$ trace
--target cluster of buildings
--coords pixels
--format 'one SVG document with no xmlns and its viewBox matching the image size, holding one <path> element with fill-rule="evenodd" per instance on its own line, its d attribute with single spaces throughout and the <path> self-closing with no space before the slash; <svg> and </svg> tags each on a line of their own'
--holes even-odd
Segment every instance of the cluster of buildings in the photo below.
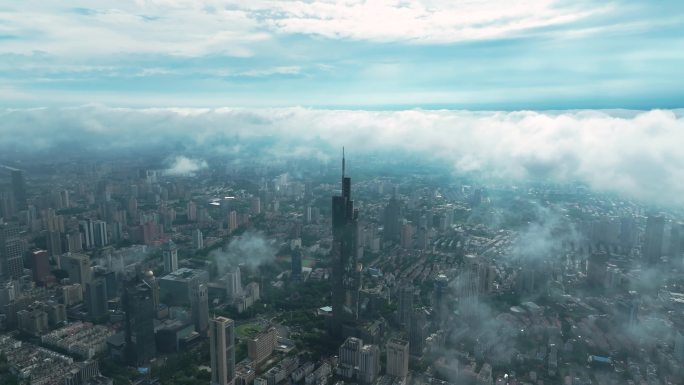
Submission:
<svg viewBox="0 0 684 385">
<path fill-rule="evenodd" d="M 32 385 L 51 385 L 55 384 L 72 385 L 98 385 L 105 384 L 112 385 L 112 380 L 100 375 L 97 361 L 90 360 L 76 361 L 72 358 L 63 354 L 19 340 L 7 335 L 0 335 L 0 350 L 7 361 L 12 371 L 20 381 L 27 381 Z"/>
<path fill-rule="evenodd" d="M 7 345 L 19 350 L 31 338 L 42 346 L 39 351 L 50 356 L 51 348 L 68 354 L 41 361 L 69 371 L 88 366 L 99 353 L 120 364 L 138 368 L 154 366 L 159 357 L 209 345 L 212 384 L 256 385 L 357 383 L 370 384 L 508 385 L 517 384 L 673 384 L 684 375 L 684 230 L 675 213 L 646 211 L 640 204 L 592 194 L 572 186 L 510 186 L 472 187 L 463 181 L 444 181 L 413 175 L 365 179 L 353 186 L 343 158 L 341 185 L 329 182 L 334 166 L 284 165 L 225 168 L 225 181 L 203 172 L 191 177 L 167 177 L 160 172 L 113 165 L 75 171 L 87 183 L 66 179 L 55 186 L 33 177 L 28 187 L 22 170 L 10 169 L 7 188 L 0 187 L 0 324 Z M 266 260 L 270 269 L 253 268 L 257 255 L 239 255 L 240 260 L 217 266 L 215 255 L 228 252 L 230 242 L 241 238 L 244 230 L 257 230 L 276 245 Z M 313 302 L 287 312 L 303 314 L 316 327 L 288 324 L 277 307 L 273 297 L 295 300 L 326 285 L 330 287 Z M 271 320 L 253 336 L 237 336 L 237 323 L 248 322 Z M 326 341 L 327 351 L 302 338 L 305 333 Z M 14 359 L 14 370 L 21 375 L 30 371 Z M 39 373 L 48 369 L 40 364 L 31 369 Z"/>
</svg>

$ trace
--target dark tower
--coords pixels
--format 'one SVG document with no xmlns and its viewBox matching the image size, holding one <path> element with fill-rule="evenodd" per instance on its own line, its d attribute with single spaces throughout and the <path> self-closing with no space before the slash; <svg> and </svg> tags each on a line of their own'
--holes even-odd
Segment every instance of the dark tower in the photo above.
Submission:
<svg viewBox="0 0 684 385">
<path fill-rule="evenodd" d="M 291 280 L 297 282 L 301 280 L 302 266 L 302 253 L 300 248 L 295 248 L 291 254 Z"/>
<path fill-rule="evenodd" d="M 130 365 L 138 366 L 146 363 L 156 356 L 156 351 L 154 329 L 154 317 L 155 313 L 153 291 L 151 287 L 143 281 L 134 281 L 127 286 L 124 291 L 123 303 L 125 312 L 125 325 L 126 359 Z"/>
<path fill-rule="evenodd" d="M 332 278 L 332 316 L 331 331 L 333 335 L 342 336 L 343 324 L 354 328 L 358 315 L 358 303 L 361 280 L 360 268 L 357 259 L 358 210 L 354 209 L 353 201 L 351 197 L 351 178 L 345 176 L 345 160 L 343 148 L 342 167 L 342 196 L 332 196 L 332 231 L 333 235 L 332 254 L 332 263 L 333 267 Z"/>
<path fill-rule="evenodd" d="M 190 298 L 191 302 L 191 307 L 192 319 L 195 326 L 195 330 L 203 336 L 206 336 L 209 326 L 208 289 L 206 285 L 199 282 L 193 282 L 191 290 L 191 294 Z"/>
<path fill-rule="evenodd" d="M 384 213 L 383 223 L 384 227 L 384 234 L 385 240 L 390 240 L 396 242 L 400 241 L 401 227 L 400 219 L 401 215 L 401 208 L 398 199 L 393 195 L 385 208 Z"/>
<path fill-rule="evenodd" d="M 642 249 L 642 256 L 646 263 L 650 265 L 656 265 L 660 260 L 663 254 L 663 241 L 665 222 L 664 218 L 661 216 L 656 216 L 648 215 L 644 237 L 644 241 Z"/>
<path fill-rule="evenodd" d="M 106 277 L 100 274 L 95 274 L 91 281 L 86 283 L 86 305 L 89 318 L 95 321 L 99 320 L 107 315 L 108 309 L 107 286 Z"/>
<path fill-rule="evenodd" d="M 27 197 L 25 180 L 23 175 L 23 171 L 15 169 L 14 168 L 11 172 L 12 188 L 16 206 L 17 209 L 22 210 L 27 209 Z"/>
</svg>

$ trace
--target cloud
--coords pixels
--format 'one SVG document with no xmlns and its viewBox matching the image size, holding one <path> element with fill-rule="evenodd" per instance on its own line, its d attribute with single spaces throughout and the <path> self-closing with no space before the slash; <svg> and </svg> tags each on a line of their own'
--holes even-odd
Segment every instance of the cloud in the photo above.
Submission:
<svg viewBox="0 0 684 385">
<path fill-rule="evenodd" d="M 292 34 L 311 34 L 333 39 L 350 39 L 386 42 L 439 43 L 448 43 L 486 39 L 509 38 L 513 35 L 528 32 L 541 28 L 566 24 L 608 11 L 610 7 L 573 7 L 558 1 L 543 1 L 533 0 L 513 3 L 504 0 L 459 2 L 435 0 L 429 1 L 376 0 L 372 1 L 261 1 L 251 2 L 245 7 L 253 12 L 262 12 L 265 21 L 273 31 Z"/>
<path fill-rule="evenodd" d="M 517 235 L 512 245 L 510 252 L 507 256 L 513 260 L 527 264 L 531 262 L 538 264 L 541 261 L 546 260 L 552 255 L 558 255 L 565 243 L 572 243 L 578 248 L 584 239 L 579 233 L 574 223 L 554 210 L 553 208 L 545 207 L 535 204 L 534 209 L 534 220 L 528 223 Z"/>
<path fill-rule="evenodd" d="M 682 8 L 675 0 L 652 3 L 617 0 L 606 3 L 593 0 L 454 1 L 442 0 L 295 1 L 177 0 L 74 0 L 67 3 L 27 0 L 4 3 L 0 15 L 0 83 L 17 91 L 0 90 L 0 105 L 18 106 L 74 105 L 93 102 L 131 106 L 289 106 L 301 104 L 312 106 L 454 106 L 479 109 L 628 107 L 632 108 L 679 107 L 683 90 L 680 72 L 684 58 L 684 37 L 681 30 Z"/>
<path fill-rule="evenodd" d="M 423 0 L 419 1 L 391 0 L 347 1 L 316 0 L 310 1 L 254 0 L 250 1 L 220 0 L 187 1 L 171 0 L 71 1 L 68 5 L 34 0 L 28 0 L 7 5 L 0 14 L 0 34 L 13 37 L 3 41 L 0 52 L 29 54 L 38 51 L 59 55 L 98 56 L 128 53 L 158 53 L 190 57 L 215 54 L 243 57 L 255 55 L 252 44 L 269 40 L 275 36 L 308 35 L 336 39 L 347 39 L 380 42 L 406 42 L 423 44 L 448 43 L 494 39 L 508 39 L 515 36 L 549 33 L 549 28 L 564 26 L 605 14 L 615 15 L 619 7 L 609 4 L 589 2 L 571 2 L 552 0 L 524 0 L 513 3 L 505 0 L 456 2 L 448 0 Z M 599 27 L 615 24 L 603 20 Z M 592 30 L 582 25 L 582 33 Z"/>
<path fill-rule="evenodd" d="M 106 1 L 73 1 L 68 6 L 31 0 L 14 4 L 0 13 L 1 30 L 19 37 L 3 43 L 0 51 L 18 54 L 31 54 L 37 51 L 57 56 L 100 57 L 133 53 L 160 54 L 189 57 L 211 54 L 245 57 L 253 55 L 250 44 L 269 39 L 269 33 L 258 28 L 258 22 L 244 11 L 229 7 L 230 3 L 212 5 L 208 2 L 163 2 L 126 0 L 114 3 Z M 183 24 L 182 30 L 176 27 Z"/>
<path fill-rule="evenodd" d="M 255 268 L 264 263 L 273 261 L 277 250 L 273 245 L 273 241 L 266 238 L 262 232 L 248 231 L 233 239 L 224 250 L 219 250 L 213 251 L 209 256 L 216 261 L 220 276 L 224 274 L 232 268 L 239 266 L 251 268 Z"/>
<path fill-rule="evenodd" d="M 199 171 L 208 167 L 207 161 L 203 160 L 192 159 L 184 156 L 177 156 L 173 161 L 170 166 L 170 167 L 166 169 L 164 173 L 167 175 L 177 176 L 188 175 L 192 175 Z"/>
<path fill-rule="evenodd" d="M 483 112 L 442 110 L 365 111 L 359 110 L 327 110 L 296 107 L 271 109 L 225 108 L 182 109 L 164 108 L 144 109 L 114 108 L 94 105 L 72 108 L 11 109 L 0 110 L 0 148 L 31 151 L 48 149 L 52 147 L 117 149 L 136 148 L 174 143 L 188 150 L 212 154 L 215 148 L 225 152 L 225 147 L 252 142 L 283 155 L 292 150 L 303 156 L 324 159 L 324 154 L 335 156 L 343 144 L 353 153 L 375 153 L 412 154 L 450 166 L 457 172 L 514 182 L 524 180 L 585 183 L 597 190 L 621 193 L 628 197 L 669 204 L 684 205 L 684 154 L 679 147 L 684 141 L 684 110 L 662 110 L 640 111 L 613 110 Z"/>
</svg>

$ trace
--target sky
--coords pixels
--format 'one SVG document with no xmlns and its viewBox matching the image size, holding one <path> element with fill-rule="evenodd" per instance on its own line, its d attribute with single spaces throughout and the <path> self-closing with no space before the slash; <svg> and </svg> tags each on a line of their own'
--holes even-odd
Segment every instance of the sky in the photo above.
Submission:
<svg viewBox="0 0 684 385">
<path fill-rule="evenodd" d="M 679 108 L 684 98 L 684 1 L 510 0 L 408 0 L 284 1 L 170 0 L 64 1 L 24 0 L 0 2 L 0 106 L 12 108 L 68 106 L 94 104 L 122 107 L 294 107 L 393 110 L 416 108 L 434 109 L 521 110 L 628 108 L 632 109 Z"/>
</svg>

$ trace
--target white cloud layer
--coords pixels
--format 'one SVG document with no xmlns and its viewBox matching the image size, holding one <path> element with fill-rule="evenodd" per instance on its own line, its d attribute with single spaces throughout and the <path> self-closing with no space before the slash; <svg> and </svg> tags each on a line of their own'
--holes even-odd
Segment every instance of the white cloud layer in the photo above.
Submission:
<svg viewBox="0 0 684 385">
<path fill-rule="evenodd" d="M 554 112 L 517 111 L 511 112 L 482 112 L 437 110 L 371 111 L 349 110 L 327 110 L 300 108 L 262 109 L 227 108 L 209 109 L 134 109 L 86 106 L 77 108 L 49 108 L 0 111 L 0 147 L 18 149 L 28 147 L 39 150 L 53 145 L 89 145 L 106 143 L 109 148 L 153 145 L 163 143 L 182 143 L 188 148 L 217 153 L 223 148 L 239 145 L 240 140 L 268 138 L 281 150 L 323 158 L 321 151 L 335 151 L 343 145 L 356 152 L 397 151 L 424 156 L 453 166 L 455 170 L 511 180 L 542 179 L 553 181 L 581 181 L 598 190 L 618 192 L 632 197 L 672 204 L 684 204 L 684 152 L 680 149 L 684 140 L 684 110 L 616 111 L 585 110 Z M 171 168 L 191 172 L 204 167 L 204 163 L 179 157 Z"/>
<path fill-rule="evenodd" d="M 175 175 L 179 176 L 186 175 L 192 175 L 199 171 L 208 167 L 207 161 L 203 160 L 192 159 L 184 156 L 177 156 L 171 163 L 170 167 L 165 170 L 165 174 L 170 175 Z"/>
<path fill-rule="evenodd" d="M 275 35 L 311 35 L 329 38 L 389 42 L 445 43 L 510 37 L 530 33 L 536 29 L 565 25 L 609 10 L 608 6 L 585 3 L 581 6 L 555 0 L 490 1 L 408 0 L 328 1 L 253 0 L 247 1 L 222 0 L 141 0 L 48 2 L 41 0 L 27 0 L 5 5 L 0 12 L 0 52 L 19 54 L 47 53 L 62 57 L 103 57 L 120 54 L 141 53 L 146 55 L 163 54 L 180 56 L 223 55 L 242 57 L 255 55 L 253 44 L 269 40 Z"/>
</svg>

